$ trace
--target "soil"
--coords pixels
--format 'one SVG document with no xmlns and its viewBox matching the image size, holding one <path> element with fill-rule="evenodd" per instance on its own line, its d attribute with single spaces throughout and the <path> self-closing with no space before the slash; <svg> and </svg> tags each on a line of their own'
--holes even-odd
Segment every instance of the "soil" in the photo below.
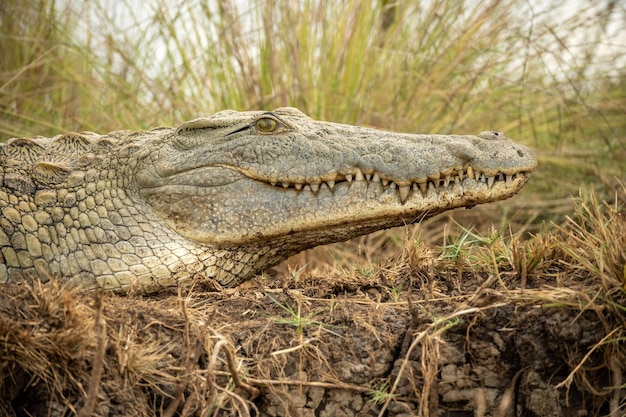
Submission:
<svg viewBox="0 0 626 417">
<path fill-rule="evenodd" d="M 0 296 L 0 416 L 221 416 L 240 415 L 263 416 L 532 416 L 541 417 L 626 415 L 624 342 L 605 342 L 623 331 L 623 315 L 583 297 L 589 277 L 572 273 L 564 264 L 550 261 L 526 276 L 501 266 L 495 272 L 468 269 L 457 262 L 439 261 L 425 251 L 412 262 L 399 263 L 363 273 L 267 279 L 233 290 L 216 291 L 209 286 L 151 296 L 102 294 L 64 287 L 56 283 L 3 286 Z"/>
</svg>

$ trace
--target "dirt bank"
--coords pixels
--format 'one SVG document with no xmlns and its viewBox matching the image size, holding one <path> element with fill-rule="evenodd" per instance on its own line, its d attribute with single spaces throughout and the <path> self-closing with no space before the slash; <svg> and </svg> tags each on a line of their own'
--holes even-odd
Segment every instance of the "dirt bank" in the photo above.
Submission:
<svg viewBox="0 0 626 417">
<path fill-rule="evenodd" d="M 4 285 L 0 294 L 0 416 L 91 416 L 216 416 L 239 415 L 268 416 L 587 416 L 626 415 L 625 274 L 626 221 L 619 209 L 592 210 L 568 226 L 527 240 L 494 238 L 490 245 L 464 249 L 453 257 L 449 250 L 409 245 L 403 260 L 372 269 L 330 275 L 268 278 L 234 290 L 216 291 L 209 286 L 151 296 L 87 293 L 55 284 Z"/>
</svg>

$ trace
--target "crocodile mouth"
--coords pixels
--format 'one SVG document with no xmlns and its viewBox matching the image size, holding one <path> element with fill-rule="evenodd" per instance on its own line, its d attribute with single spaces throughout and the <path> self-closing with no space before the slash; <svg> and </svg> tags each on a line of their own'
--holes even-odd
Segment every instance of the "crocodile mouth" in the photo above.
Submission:
<svg viewBox="0 0 626 417">
<path fill-rule="evenodd" d="M 253 172 L 249 169 L 224 164 L 180 173 L 163 185 L 156 187 L 143 187 L 139 194 L 158 216 L 180 235 L 201 243 L 222 246 L 262 243 L 267 246 L 279 247 L 290 253 L 301 250 L 303 241 L 324 244 L 348 239 L 356 235 L 416 222 L 452 208 L 469 207 L 485 202 L 505 199 L 515 194 L 528 180 L 529 171 L 487 173 L 472 166 L 449 171 L 434 178 L 395 180 L 385 178 L 380 172 L 366 171 L 361 168 L 346 168 L 346 174 L 340 172 L 324 174 L 302 182 L 298 178 L 274 180 L 271 176 Z M 221 178 L 219 182 L 211 179 L 217 177 Z"/>
<path fill-rule="evenodd" d="M 440 174 L 438 178 L 431 177 L 410 181 L 403 181 L 388 179 L 376 172 L 365 172 L 356 166 L 349 174 L 336 173 L 324 176 L 312 181 L 277 180 L 270 180 L 258 174 L 244 168 L 233 166 L 221 166 L 225 168 L 234 170 L 253 180 L 267 184 L 275 188 L 300 192 L 309 192 L 316 195 L 325 188 L 331 192 L 342 183 L 349 186 L 355 181 L 366 181 L 368 185 L 373 184 L 381 184 L 383 192 L 388 189 L 396 190 L 401 203 L 405 203 L 412 194 L 420 193 L 424 198 L 430 190 L 442 191 L 457 185 L 466 186 L 465 180 L 473 180 L 479 184 L 483 184 L 490 189 L 497 184 L 502 184 L 507 188 L 520 188 L 515 184 L 517 179 L 523 179 L 522 184 L 526 182 L 531 171 L 508 172 L 497 172 L 493 176 L 469 166 L 458 170 L 454 170 L 447 174 Z"/>
</svg>

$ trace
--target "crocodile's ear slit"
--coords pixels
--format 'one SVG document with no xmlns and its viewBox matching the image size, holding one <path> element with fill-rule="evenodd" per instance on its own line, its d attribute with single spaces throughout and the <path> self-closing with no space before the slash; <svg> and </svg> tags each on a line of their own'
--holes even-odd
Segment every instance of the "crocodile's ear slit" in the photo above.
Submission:
<svg viewBox="0 0 626 417">
<path fill-rule="evenodd" d="M 214 120 L 209 119 L 205 118 L 196 119 L 182 123 L 176 130 L 176 134 L 183 134 L 198 130 L 205 129 L 209 129 L 217 127 Z"/>
<path fill-rule="evenodd" d="M 224 129 L 226 128 L 231 129 L 234 127 L 231 118 L 218 118 L 212 117 L 210 118 L 200 118 L 189 121 L 183 123 L 176 129 L 175 134 L 182 135 L 200 130 L 213 129 Z M 245 122 L 241 122 L 244 123 L 242 128 L 238 127 L 234 128 L 237 130 L 225 134 L 230 134 L 249 127 L 249 123 Z"/>
<path fill-rule="evenodd" d="M 242 127 L 233 126 L 232 121 L 226 118 L 211 118 L 201 118 L 192 120 L 181 124 L 176 130 L 174 134 L 173 141 L 174 146 L 180 150 L 186 150 L 191 149 L 208 140 L 218 142 L 225 140 L 230 140 L 229 134 L 248 128 L 249 124 L 247 123 Z"/>
</svg>

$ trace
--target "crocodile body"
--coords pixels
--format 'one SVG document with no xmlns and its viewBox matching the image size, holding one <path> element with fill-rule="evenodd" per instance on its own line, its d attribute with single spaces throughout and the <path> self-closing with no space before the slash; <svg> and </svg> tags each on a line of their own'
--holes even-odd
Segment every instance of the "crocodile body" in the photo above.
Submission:
<svg viewBox="0 0 626 417">
<path fill-rule="evenodd" d="M 304 249 L 418 221 L 444 211 L 508 198 L 521 190 L 537 163 L 530 150 L 497 132 L 484 132 L 476 136 L 410 135 L 313 120 L 294 108 L 281 108 L 271 112 L 220 112 L 210 117 L 187 122 L 176 128 L 160 128 L 141 132 L 119 131 L 100 136 L 91 132 L 62 134 L 53 138 L 11 139 L 0 145 L 0 282 L 18 282 L 32 276 L 45 281 L 54 275 L 87 287 L 124 290 L 138 282 L 146 292 L 196 279 L 211 279 L 228 288 Z"/>
</svg>

